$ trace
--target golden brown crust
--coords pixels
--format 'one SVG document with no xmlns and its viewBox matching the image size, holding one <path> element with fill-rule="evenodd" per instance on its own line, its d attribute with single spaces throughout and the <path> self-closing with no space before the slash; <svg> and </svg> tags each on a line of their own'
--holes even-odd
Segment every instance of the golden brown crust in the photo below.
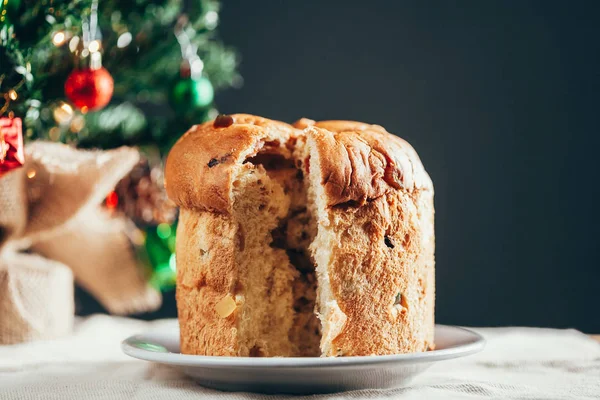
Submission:
<svg viewBox="0 0 600 400">
<path fill-rule="evenodd" d="M 321 121 L 306 129 L 307 135 L 313 135 L 322 155 L 321 167 L 327 202 L 330 206 L 348 202 L 356 202 L 361 204 L 379 197 L 395 189 L 410 191 L 417 189 L 432 190 L 433 186 L 416 152 L 406 141 L 389 133 L 380 126 L 351 121 Z"/>
<path fill-rule="evenodd" d="M 234 213 L 232 203 L 233 183 L 247 159 L 276 146 L 278 154 L 291 157 L 296 140 L 300 149 L 310 143 L 312 158 L 304 160 L 301 149 L 293 155 L 320 188 L 318 201 L 324 201 L 319 224 L 325 224 L 329 236 L 312 244 L 331 251 L 318 268 L 325 271 L 333 307 L 329 322 L 333 333 L 322 346 L 324 356 L 384 354 L 424 351 L 433 346 L 434 308 L 434 268 L 433 185 L 411 145 L 379 126 L 350 121 L 315 121 L 303 119 L 292 125 L 249 115 L 236 114 L 232 125 L 216 129 L 212 122 L 193 127 L 176 144 L 169 155 L 166 167 L 167 193 L 182 209 L 177 246 L 178 267 L 177 300 L 181 330 L 181 349 L 185 354 L 248 355 L 249 349 L 240 347 L 238 310 L 226 318 L 218 317 L 214 306 L 226 296 L 236 292 L 235 286 L 240 277 L 240 264 L 235 245 L 240 228 L 241 214 Z"/>
<path fill-rule="evenodd" d="M 290 125 L 284 123 L 246 114 L 231 115 L 235 123 L 227 127 L 215 127 L 213 121 L 194 126 L 178 140 L 169 153 L 165 168 L 165 182 L 168 195 L 178 206 L 192 209 L 207 210 L 222 213 L 230 212 L 230 197 L 232 178 L 237 167 L 243 164 L 246 158 L 256 154 L 264 143 L 283 137 L 287 138 L 297 135 L 298 131 Z"/>
<path fill-rule="evenodd" d="M 324 203 L 320 209 L 323 214 L 317 237 L 311 248 L 317 253 L 317 272 L 319 276 L 323 327 L 324 335 L 321 345 L 324 356 L 379 355 L 426 351 L 433 346 L 435 285 L 434 280 L 434 219 L 433 186 L 417 155 L 408 143 L 388 133 L 382 127 L 347 121 L 328 121 L 316 123 L 306 130 L 308 146 L 311 150 L 310 169 L 315 187 Z"/>
<path fill-rule="evenodd" d="M 381 196 L 393 189 L 401 189 L 411 191 L 415 189 L 432 189 L 432 184 L 415 151 L 406 141 L 389 133 L 380 126 L 351 121 L 325 121 L 317 122 L 304 118 L 293 124 L 298 128 L 307 128 L 302 132 L 285 123 L 245 114 L 233 114 L 233 124 L 227 127 L 215 127 L 213 121 L 194 126 L 179 139 L 168 156 L 165 169 L 166 187 L 169 196 L 178 206 L 225 213 L 230 211 L 230 198 L 232 174 L 247 158 L 256 154 L 265 142 L 277 140 L 278 145 L 286 145 L 279 142 L 280 137 L 293 138 L 306 134 L 314 136 L 324 155 L 321 167 L 329 206 L 353 201 L 360 204 Z"/>
<path fill-rule="evenodd" d="M 326 356 L 377 355 L 426 351 L 433 342 L 434 260 L 433 225 L 433 197 L 430 191 L 391 192 L 360 207 L 340 208 L 329 208 L 330 229 L 334 231 L 338 239 L 332 245 L 330 262 L 327 268 L 332 296 L 345 318 L 333 317 L 333 324 L 343 321 L 335 330 L 339 333 L 326 346 Z M 431 220 L 431 226 L 423 218 Z"/>
<path fill-rule="evenodd" d="M 235 248 L 234 244 L 237 227 L 232 221 L 230 217 L 213 213 L 182 209 L 179 220 L 177 239 L 177 289 L 176 293 L 178 313 L 180 324 L 180 346 L 183 354 L 238 356 L 239 347 L 236 335 L 236 312 L 225 318 L 221 318 L 215 311 L 215 305 L 228 294 L 237 280 L 238 272 L 235 265 Z"/>
</svg>

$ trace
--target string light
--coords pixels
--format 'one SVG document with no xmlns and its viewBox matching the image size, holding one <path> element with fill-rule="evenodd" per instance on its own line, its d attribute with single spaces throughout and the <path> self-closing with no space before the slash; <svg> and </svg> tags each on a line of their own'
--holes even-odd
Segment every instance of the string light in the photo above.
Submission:
<svg viewBox="0 0 600 400">
<path fill-rule="evenodd" d="M 144 245 L 144 243 L 146 239 L 144 232 L 139 229 L 135 229 L 129 236 L 131 241 L 134 245 L 140 246 Z"/>
<path fill-rule="evenodd" d="M 219 17 L 217 12 L 215 11 L 210 11 L 206 13 L 205 18 L 206 27 L 210 30 L 215 29 L 218 23 L 218 21 Z"/>
<path fill-rule="evenodd" d="M 29 179 L 33 179 L 36 175 L 37 173 L 35 169 L 31 169 L 27 171 L 27 176 Z"/>
<path fill-rule="evenodd" d="M 54 141 L 58 141 L 60 138 L 61 133 L 59 128 L 55 127 L 54 127 L 50 129 L 48 133 L 50 139 Z"/>
<path fill-rule="evenodd" d="M 167 239 L 171 234 L 171 228 L 169 224 L 165 223 L 162 223 L 157 226 L 156 232 L 157 230 L 157 235 L 162 239 Z"/>
<path fill-rule="evenodd" d="M 191 76 L 194 77 L 200 77 L 202 74 L 202 70 L 203 72 L 204 65 L 203 61 L 199 58 L 194 58 L 190 63 L 190 68 Z"/>
<path fill-rule="evenodd" d="M 0 116 L 4 114 L 8 109 L 11 102 L 18 99 L 18 95 L 17 90 L 24 84 L 25 80 L 24 79 L 7 92 L 3 93 L 0 92 L 0 100 L 4 100 L 4 104 L 0 108 Z M 13 115 L 12 110 L 9 115 L 10 118 L 13 118 L 14 114 Z M 4 77 L 5 76 L 0 76 L 0 84 Z"/>
<path fill-rule="evenodd" d="M 117 47 L 119 48 L 123 48 L 129 45 L 131 42 L 133 38 L 131 33 L 129 32 L 125 32 L 118 37 L 117 43 Z"/>
<path fill-rule="evenodd" d="M 92 41 L 91 41 L 88 47 L 90 53 L 95 53 L 99 51 L 100 49 L 100 43 L 98 40 L 94 40 Z"/>
<path fill-rule="evenodd" d="M 172 271 L 176 271 L 176 254 L 174 253 L 172 253 L 169 259 L 169 266 Z"/>
<path fill-rule="evenodd" d="M 74 112 L 72 107 L 68 104 L 62 101 L 59 106 L 54 109 L 53 114 L 55 121 L 60 125 L 69 123 L 73 116 Z"/>
<path fill-rule="evenodd" d="M 66 36 L 64 32 L 62 31 L 58 31 L 53 35 L 52 40 L 53 44 L 58 47 L 63 45 L 66 41 Z"/>
<path fill-rule="evenodd" d="M 79 44 L 80 40 L 79 36 L 74 36 L 69 42 L 69 50 L 74 53 L 76 51 Z"/>
<path fill-rule="evenodd" d="M 74 117 L 72 121 L 70 126 L 70 130 L 74 133 L 76 133 L 82 130 L 85 126 L 85 119 L 81 116 L 79 115 Z"/>
<path fill-rule="evenodd" d="M 72 114 L 73 110 L 71 106 L 69 104 L 65 103 L 63 103 L 60 107 L 67 112 L 71 114 Z"/>
<path fill-rule="evenodd" d="M 208 118 L 210 119 L 214 119 L 219 115 L 219 111 L 217 109 L 213 108 L 211 108 L 208 112 Z"/>
</svg>

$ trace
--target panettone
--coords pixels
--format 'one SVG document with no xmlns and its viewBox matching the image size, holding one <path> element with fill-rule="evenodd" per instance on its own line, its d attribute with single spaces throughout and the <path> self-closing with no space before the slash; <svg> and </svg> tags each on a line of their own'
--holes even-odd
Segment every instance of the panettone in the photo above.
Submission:
<svg viewBox="0 0 600 400">
<path fill-rule="evenodd" d="M 177 236 L 177 302 L 181 333 L 181 352 L 188 354 L 233 356 L 344 356 L 417 352 L 432 348 L 434 328 L 434 226 L 433 186 L 416 153 L 408 143 L 379 126 L 347 121 L 314 121 L 303 119 L 292 125 L 251 115 L 237 114 L 192 127 L 173 147 L 166 162 L 167 195 L 181 207 Z"/>
</svg>

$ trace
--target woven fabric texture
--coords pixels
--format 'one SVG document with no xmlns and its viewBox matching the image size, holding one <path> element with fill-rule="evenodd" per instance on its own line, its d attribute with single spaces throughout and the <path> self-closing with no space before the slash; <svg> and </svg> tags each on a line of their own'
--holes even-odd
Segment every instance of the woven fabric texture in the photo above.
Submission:
<svg viewBox="0 0 600 400">
<path fill-rule="evenodd" d="M 192 399 L 222 399 L 226 400 L 271 399 L 440 399 L 600 399 L 600 345 L 579 331 L 530 328 L 477 329 L 488 341 L 485 351 L 468 357 L 439 362 L 421 375 L 408 387 L 390 390 L 370 390 L 302 397 L 219 392 L 201 387 L 174 368 L 132 359 L 121 353 L 120 341 L 128 336 L 161 324 L 166 321 L 143 322 L 119 317 L 95 316 L 77 320 L 73 336 L 58 340 L 0 347 L 0 399 L 120 399 L 133 400 L 160 399 L 169 400 Z"/>
<path fill-rule="evenodd" d="M 73 319 L 73 279 L 95 296 L 109 312 L 119 314 L 147 311 L 157 308 L 161 301 L 160 293 L 150 287 L 138 263 L 126 234 L 125 220 L 102 211 L 99 205 L 121 178 L 127 174 L 139 159 L 138 150 L 125 147 L 108 151 L 82 151 L 59 143 L 35 142 L 25 148 L 26 160 L 24 166 L 0 176 L 0 345 L 42 339 L 51 339 L 70 333 Z"/>
</svg>

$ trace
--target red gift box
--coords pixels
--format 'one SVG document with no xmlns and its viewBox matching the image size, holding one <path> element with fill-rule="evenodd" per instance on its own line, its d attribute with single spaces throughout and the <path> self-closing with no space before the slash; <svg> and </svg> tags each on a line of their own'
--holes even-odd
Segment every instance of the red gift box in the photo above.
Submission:
<svg viewBox="0 0 600 400">
<path fill-rule="evenodd" d="M 24 151 L 22 131 L 22 122 L 20 118 L 0 118 L 0 176 L 1 176 L 10 171 L 23 165 L 24 163 Z"/>
</svg>

